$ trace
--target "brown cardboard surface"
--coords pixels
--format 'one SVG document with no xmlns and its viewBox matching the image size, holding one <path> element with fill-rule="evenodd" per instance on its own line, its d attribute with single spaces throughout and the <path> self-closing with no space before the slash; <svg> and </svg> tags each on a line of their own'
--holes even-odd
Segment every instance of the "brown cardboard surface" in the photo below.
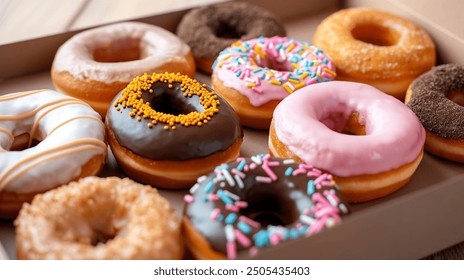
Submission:
<svg viewBox="0 0 464 280">
<path fill-rule="evenodd" d="M 272 248 L 264 250 L 255 258 L 286 259 L 415 259 L 424 257 L 464 240 L 464 227 L 456 226 L 464 224 L 464 205 L 461 201 L 464 194 L 464 190 L 461 186 L 464 182 L 464 165 L 446 161 L 426 154 L 410 183 L 399 191 L 385 198 L 366 203 L 353 205 L 353 214 L 346 218 L 342 224 L 310 238 L 297 240 Z M 56 48 L 76 32 L 72 32 L 8 45 L 0 46 L 0 61 L 7 62 L 0 64 L 0 94 L 42 88 L 53 88 L 49 75 L 49 70 Z M 273 6 L 274 12 L 283 15 L 289 35 L 298 39 L 311 42 L 313 32 L 320 21 L 338 8 L 338 1 L 326 1 L 313 7 L 290 5 L 297 0 L 288 0 L 289 4 L 284 7 Z M 245 129 L 244 143 L 241 150 L 241 155 L 246 156 L 267 152 L 267 131 Z M 144 18 L 139 21 L 160 25 L 169 30 L 173 30 L 185 11 L 180 11 L 158 16 Z M 11 222 L 0 221 L 0 239 L 10 257 L 14 259 L 14 230 Z M 171 201 L 175 209 L 180 212 L 183 206 L 182 196 L 186 191 L 162 191 L 160 192 Z M 101 176 L 124 176 L 110 154 L 108 163 Z M 395 5 L 394 0 L 381 4 L 385 7 L 414 20 L 414 17 Z M 440 33 L 426 24 L 436 42 L 442 45 L 446 45 L 448 37 L 440 37 Z M 346 2 L 347 5 L 371 5 L 373 1 L 356 0 Z M 448 55 L 441 55 L 443 61 L 457 61 L 451 59 L 459 53 L 457 48 Z M 197 77 L 200 81 L 210 84 L 210 78 L 198 73 Z M 253 0 L 251 2 L 266 6 L 267 1 Z"/>
</svg>

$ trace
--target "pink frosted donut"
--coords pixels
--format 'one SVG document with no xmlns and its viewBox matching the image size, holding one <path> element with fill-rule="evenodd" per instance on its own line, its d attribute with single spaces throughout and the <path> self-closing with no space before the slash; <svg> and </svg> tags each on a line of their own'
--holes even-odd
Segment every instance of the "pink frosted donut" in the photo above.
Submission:
<svg viewBox="0 0 464 280">
<path fill-rule="evenodd" d="M 220 53 L 213 66 L 212 84 L 214 89 L 231 104 L 240 117 L 244 125 L 256 128 L 268 128 L 271 120 L 273 111 L 279 102 L 297 89 L 316 83 L 330 81 L 335 78 L 335 68 L 330 60 L 323 51 L 308 43 L 290 38 L 276 36 L 269 38 L 262 37 L 246 41 L 237 41 Z"/>
<path fill-rule="evenodd" d="M 286 98 L 275 110 L 270 132 L 269 145 L 272 154 L 283 157 L 289 157 L 308 163 L 317 163 L 320 168 L 334 174 L 343 194 L 351 202 L 365 201 L 384 196 L 398 189 L 407 183 L 416 169 L 422 158 L 425 135 L 424 129 L 413 112 L 401 102 L 368 85 L 358 83 L 337 81 L 309 86 Z"/>
</svg>

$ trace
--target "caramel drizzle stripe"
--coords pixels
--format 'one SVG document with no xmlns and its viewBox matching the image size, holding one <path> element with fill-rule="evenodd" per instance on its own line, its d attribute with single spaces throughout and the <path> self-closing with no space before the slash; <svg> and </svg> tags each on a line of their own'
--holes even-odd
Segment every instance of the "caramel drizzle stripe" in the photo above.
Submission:
<svg viewBox="0 0 464 280">
<path fill-rule="evenodd" d="M 13 134 L 8 130 L 4 128 L 0 127 L 0 132 L 2 132 L 6 134 L 13 142 L 14 140 L 15 139 Z"/>
<path fill-rule="evenodd" d="M 37 90 L 21 92 L 13 93 L 2 96 L 0 96 L 0 101 L 9 100 L 11 100 L 34 94 L 37 93 L 45 91 L 50 91 L 47 89 L 39 89 L 41 90 Z"/>
<path fill-rule="evenodd" d="M 30 137 L 28 142 L 28 146 L 29 148 L 31 144 L 33 139 L 34 139 L 37 128 L 41 119 L 47 115 L 49 113 L 55 110 L 68 105 L 78 104 L 82 104 L 82 102 L 74 99 L 70 101 L 64 101 L 56 106 L 52 107 L 47 110 L 34 120 L 34 122 L 30 132 Z"/>
<path fill-rule="evenodd" d="M 48 133 L 47 137 L 48 137 L 59 128 L 75 120 L 82 119 L 87 119 L 94 120 L 101 123 L 102 121 L 100 117 L 90 116 L 78 116 L 69 119 L 55 127 Z"/>
<path fill-rule="evenodd" d="M 97 139 L 89 138 L 84 138 L 78 140 L 67 143 L 59 147 L 56 147 L 33 155 L 25 158 L 17 162 L 5 170 L 0 177 L 0 192 L 4 187 L 6 185 L 5 180 L 13 171 L 21 165 L 47 155 L 52 153 L 61 152 L 66 155 L 66 151 L 62 151 L 77 145 L 93 145 L 93 147 L 98 146 L 103 149 L 104 153 L 106 153 L 107 148 L 106 144 L 102 141 Z M 12 180 L 8 180 L 9 183 Z M 42 160 L 42 162 L 44 161 L 46 160 Z M 70 154 L 70 152 L 67 153 Z"/>
<path fill-rule="evenodd" d="M 68 97 L 70 98 L 65 98 L 57 100 L 47 103 L 41 105 L 35 108 L 34 110 L 22 113 L 23 114 L 16 115 L 0 116 L 0 120 L 19 120 L 30 117 L 34 115 L 41 110 L 46 107 L 61 103 L 61 102 L 70 101 L 79 102 L 79 104 L 84 104 L 82 105 L 90 106 L 89 105 L 81 101 L 76 100 L 75 98 L 72 98 Z"/>
<path fill-rule="evenodd" d="M 12 181 L 19 177 L 28 171 L 41 164 L 47 161 L 51 161 L 52 160 L 63 156 L 63 155 L 75 153 L 80 152 L 86 150 L 92 149 L 96 146 L 92 145 L 86 145 L 88 144 L 68 149 L 66 151 L 62 151 L 57 154 L 51 155 L 45 158 L 34 163 L 32 163 L 25 167 L 21 170 L 10 176 L 11 177 L 2 184 L 7 186 L 11 181 Z M 0 191 L 1 191 L 5 188 L 2 186 L 0 186 Z"/>
</svg>

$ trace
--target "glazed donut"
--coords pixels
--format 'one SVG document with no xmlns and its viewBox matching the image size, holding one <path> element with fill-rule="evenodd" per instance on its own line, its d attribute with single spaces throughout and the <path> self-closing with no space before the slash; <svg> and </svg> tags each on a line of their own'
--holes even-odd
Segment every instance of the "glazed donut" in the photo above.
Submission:
<svg viewBox="0 0 464 280">
<path fill-rule="evenodd" d="M 37 193 L 43 192 L 82 177 L 98 174 L 106 159 L 107 147 L 105 143 L 105 133 L 104 126 L 99 115 L 85 103 L 81 101 L 51 90 L 32 91 L 15 93 L 0 96 L 0 218 L 14 218 L 24 202 L 31 201 L 33 196 Z M 25 139 L 25 144 L 18 148 L 16 139 Z"/>
<path fill-rule="evenodd" d="M 312 43 L 324 50 L 331 58 L 337 69 L 337 79 L 364 83 L 372 85 L 380 90 L 403 101 L 408 86 L 414 79 L 434 66 L 436 61 L 435 45 L 426 32 L 407 20 L 389 13 L 368 8 L 351 8 L 338 11 L 327 18 L 318 26 Z"/>
<path fill-rule="evenodd" d="M 220 97 L 205 86 L 184 75 L 169 73 L 145 75 L 136 78 L 120 93 L 115 97 L 114 104 L 108 111 L 106 123 L 110 146 L 119 165 L 129 177 L 141 182 L 155 186 L 166 188 L 186 188 L 191 187 L 199 176 L 209 173 L 217 165 L 223 161 L 235 159 L 239 154 L 243 136 L 238 117 L 230 106 Z"/>
<path fill-rule="evenodd" d="M 296 164 L 293 160 L 272 158 L 268 155 L 259 155 L 249 158 L 239 158 L 235 161 L 217 167 L 214 172 L 207 176 L 200 177 L 184 199 L 186 203 L 182 229 L 187 246 L 197 259 L 233 259 L 246 252 L 253 256 L 262 248 L 276 245 L 284 241 L 310 236 L 341 222 L 341 217 L 349 213 L 348 205 L 340 194 L 332 176 L 306 164 Z"/>
<path fill-rule="evenodd" d="M 195 73 L 195 65 L 189 47 L 173 34 L 168 31 L 156 26 L 137 22 L 122 22 L 88 30 L 77 34 L 67 41 L 58 49 L 53 62 L 51 73 L 52 80 L 57 90 L 87 102 L 103 117 L 104 117 L 112 99 L 121 90 L 135 77 L 144 73 L 159 72 L 179 72 L 193 77 Z"/>
<path fill-rule="evenodd" d="M 279 37 L 265 38 L 261 37 L 247 41 L 237 41 L 230 47 L 221 52 L 213 67 L 212 85 L 217 92 L 230 103 L 240 117 L 242 124 L 253 128 L 268 129 L 272 118 L 272 113 L 279 102 L 295 90 L 314 83 L 329 81 L 333 80 L 335 76 L 335 69 L 332 63 L 323 51 L 308 43 L 285 37 Z"/>
<path fill-rule="evenodd" d="M 18 259 L 180 259 L 183 255 L 183 244 L 180 233 L 181 219 L 170 206 L 168 201 L 159 195 L 156 189 L 138 184 L 127 178 L 123 179 L 114 177 L 106 178 L 88 177 L 81 180 L 36 196 L 30 204 L 25 204 L 15 222 L 16 230 L 16 250 Z"/>
<path fill-rule="evenodd" d="M 271 13 L 263 8 L 246 3 L 240 2 L 230 2 L 211 5 L 191 10 L 183 17 L 177 28 L 177 35 L 190 46 L 198 69 L 198 70 L 211 75 L 213 62 L 221 51 L 237 40 L 247 40 L 261 36 L 269 37 L 274 36 L 285 36 L 286 32 L 284 28 L 277 18 Z"/>
<path fill-rule="evenodd" d="M 362 202 L 382 197 L 404 186 L 410 179 L 422 159 L 425 131 L 414 113 L 400 101 L 368 85 L 351 82 L 336 81 L 327 83 L 316 84 L 303 88 L 280 103 L 275 110 L 269 138 L 270 153 L 276 156 L 293 158 L 297 161 L 309 163 L 317 163 L 319 168 L 333 174 L 345 198 L 350 202 Z"/>
<path fill-rule="evenodd" d="M 464 163 L 464 74 L 464 65 L 447 64 L 438 66 L 417 78 L 408 89 L 406 97 L 406 102 L 409 107 L 418 117 L 425 129 L 426 133 L 425 149 L 429 152 L 443 158 L 459 162 Z"/>
</svg>

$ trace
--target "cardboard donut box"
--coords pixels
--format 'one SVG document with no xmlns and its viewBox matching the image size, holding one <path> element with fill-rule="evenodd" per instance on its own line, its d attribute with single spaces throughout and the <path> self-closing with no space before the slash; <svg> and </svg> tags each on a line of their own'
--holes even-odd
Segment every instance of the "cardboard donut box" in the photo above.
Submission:
<svg viewBox="0 0 464 280">
<path fill-rule="evenodd" d="M 419 259 L 464 241 L 464 165 L 443 160 L 426 153 L 411 181 L 400 190 L 384 198 L 369 202 L 352 205 L 352 214 L 346 217 L 341 224 L 311 237 L 286 242 L 281 245 L 262 250 L 253 258 L 260 259 Z M 317 25 L 326 17 L 341 8 L 363 6 L 386 10 L 407 18 L 426 30 L 431 36 L 436 44 L 438 55 L 438 64 L 447 63 L 464 63 L 462 52 L 464 48 L 464 30 L 458 22 L 464 3 L 458 0 L 449 0 L 446 6 L 439 1 L 399 0 L 374 1 L 364 0 L 340 1 L 305 1 L 293 0 L 282 1 L 248 0 L 250 2 L 264 7 L 276 14 L 284 23 L 290 37 L 310 42 Z M 0 46 L 0 95 L 13 92 L 44 88 L 53 88 L 49 73 L 55 52 L 62 43 L 81 30 L 80 30 Z M 267 145 L 268 132 L 244 128 L 245 137 L 241 152 L 241 156 L 250 156 L 255 154 L 268 152 Z M 0 258 L 15 258 L 15 237 L 14 228 L 11 221 L 0 221 Z M 133 20 L 154 24 L 175 32 L 175 27 L 187 10 L 182 10 Z M 181 212 L 183 205 L 183 196 L 188 190 L 176 191 L 161 190 L 162 195 L 169 199 L 175 209 Z M 123 176 L 110 153 L 107 166 L 101 176 Z M 210 85 L 210 77 L 197 73 L 197 79 Z M 238 258 L 250 258 L 246 253 Z"/>
</svg>

